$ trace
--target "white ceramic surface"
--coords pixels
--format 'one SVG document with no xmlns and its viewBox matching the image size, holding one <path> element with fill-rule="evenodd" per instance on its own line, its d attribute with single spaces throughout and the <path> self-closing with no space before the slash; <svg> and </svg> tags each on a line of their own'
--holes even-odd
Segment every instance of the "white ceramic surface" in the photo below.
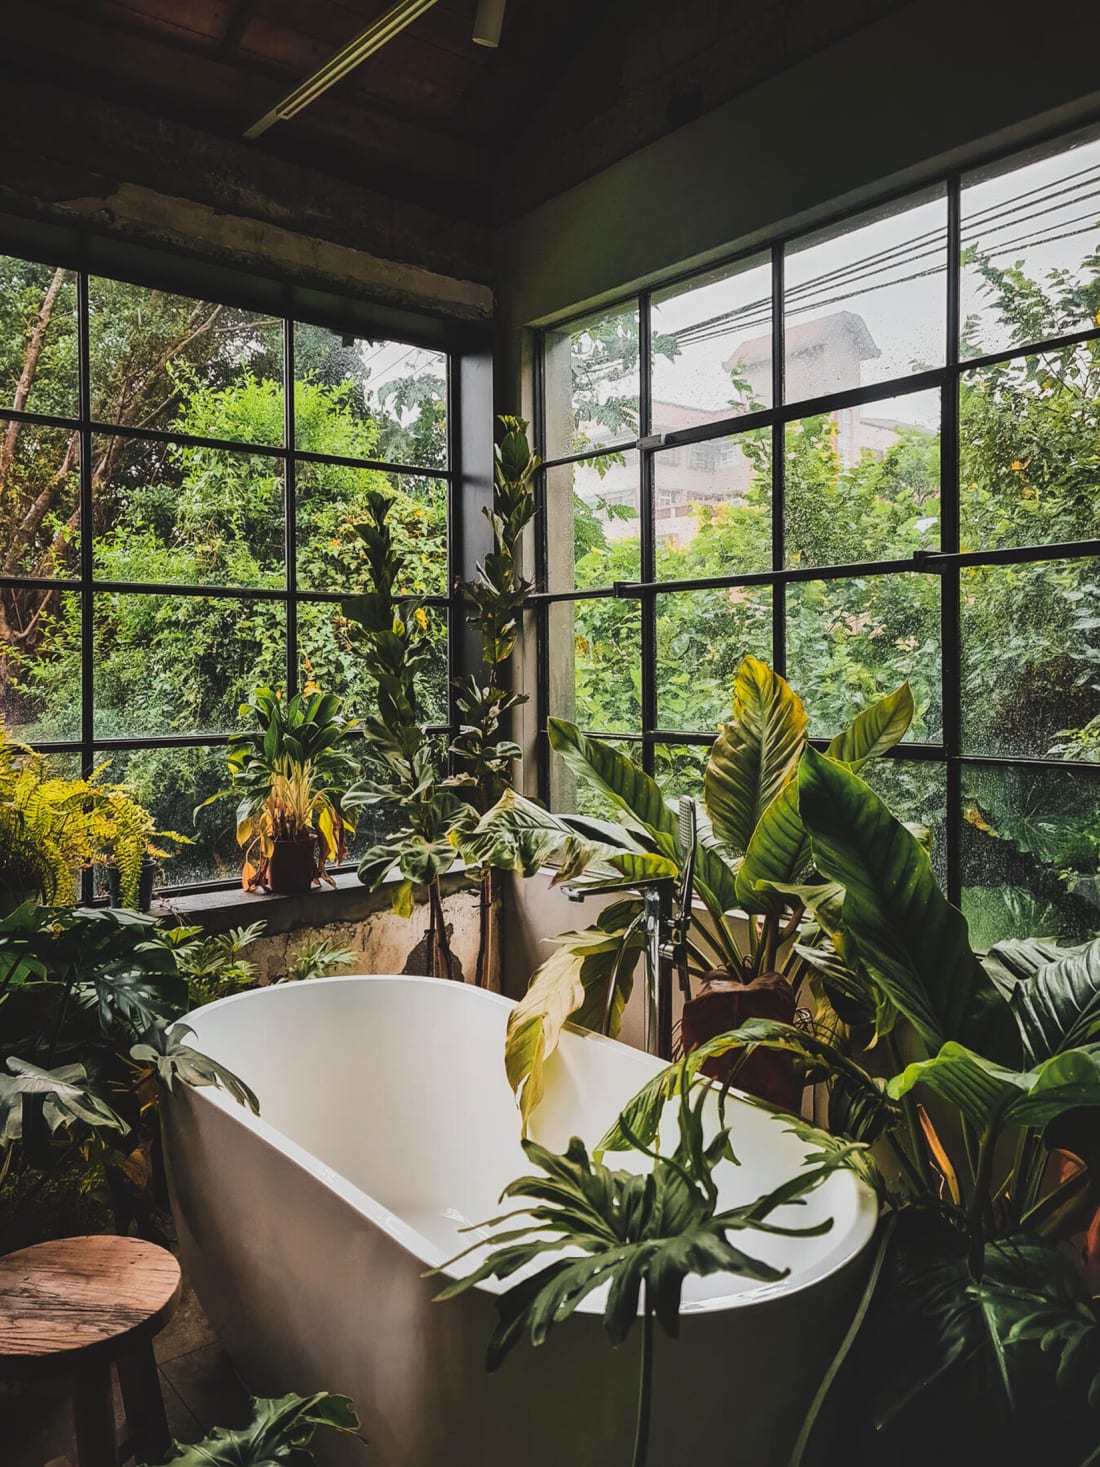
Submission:
<svg viewBox="0 0 1100 1467">
<path fill-rule="evenodd" d="M 367 1440 L 328 1448 L 327 1458 L 364 1467 L 615 1467 L 630 1460 L 639 1332 L 612 1351 L 599 1323 L 600 1294 L 538 1350 L 521 1345 L 494 1376 L 481 1363 L 494 1315 L 493 1284 L 441 1305 L 432 1301 L 439 1282 L 421 1277 L 470 1241 L 459 1229 L 497 1215 L 499 1190 L 528 1168 L 501 1056 L 510 1001 L 464 985 L 408 976 L 362 976 L 281 985 L 222 1000 L 192 1014 L 195 1046 L 231 1067 L 257 1091 L 263 1111 L 258 1119 L 217 1090 L 180 1087 L 163 1110 L 170 1178 L 185 1263 L 210 1319 L 250 1389 L 263 1394 L 331 1388 L 353 1397 Z M 802 1224 L 832 1217 L 833 1228 L 821 1238 L 798 1240 L 743 1234 L 746 1249 L 791 1270 L 783 1283 L 761 1286 L 726 1274 L 686 1283 L 679 1342 L 658 1338 L 652 1467 L 697 1463 L 782 1467 L 818 1380 L 848 1322 L 876 1216 L 872 1195 L 847 1173 L 832 1176 L 803 1206 L 774 1216 Z M 547 1097 L 537 1113 L 536 1139 L 558 1149 L 575 1133 L 593 1146 L 624 1103 L 659 1066 L 648 1055 L 599 1037 L 569 1031 L 547 1066 Z M 798 1171 L 805 1147 L 768 1114 L 732 1099 L 727 1111 L 739 1164 L 720 1167 L 723 1202 L 752 1199 Z"/>
</svg>

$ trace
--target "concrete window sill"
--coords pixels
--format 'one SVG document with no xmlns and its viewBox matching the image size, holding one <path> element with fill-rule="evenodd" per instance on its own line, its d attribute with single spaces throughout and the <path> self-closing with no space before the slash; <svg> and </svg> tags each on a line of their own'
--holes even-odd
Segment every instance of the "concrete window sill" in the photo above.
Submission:
<svg viewBox="0 0 1100 1467">
<path fill-rule="evenodd" d="M 218 932 L 260 921 L 266 923 L 265 936 L 292 931 L 304 927 L 314 928 L 337 922 L 344 923 L 360 921 L 375 913 L 389 909 L 394 880 L 387 880 L 377 891 L 369 892 L 360 882 L 354 871 L 334 875 L 335 887 L 324 884 L 305 893 L 290 896 L 248 892 L 241 888 L 230 890 L 175 895 L 154 901 L 151 914 L 177 925 L 199 925 L 209 932 Z M 469 889 L 470 885 L 459 865 L 443 878 L 444 895 Z M 417 893 L 417 901 L 423 900 L 423 893 Z"/>
</svg>

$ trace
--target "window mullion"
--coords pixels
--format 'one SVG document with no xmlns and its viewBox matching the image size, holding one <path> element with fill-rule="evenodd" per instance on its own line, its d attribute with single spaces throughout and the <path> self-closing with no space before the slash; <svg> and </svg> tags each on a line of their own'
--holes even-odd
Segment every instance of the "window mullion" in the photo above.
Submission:
<svg viewBox="0 0 1100 1467">
<path fill-rule="evenodd" d="M 284 406 L 284 443 L 286 454 L 283 460 L 284 472 L 284 557 L 286 600 L 286 680 L 288 697 L 293 695 L 298 685 L 298 650 L 296 540 L 296 462 L 293 450 L 295 441 L 294 364 L 294 323 L 290 318 L 283 319 Z"/>
<path fill-rule="evenodd" d="M 771 551 L 773 572 L 782 572 L 785 567 L 785 446 L 786 430 L 783 418 L 779 415 L 772 425 L 772 462 Z M 784 403 L 785 381 L 784 365 L 785 343 L 784 318 L 784 246 L 778 243 L 772 248 L 772 360 L 771 381 L 773 410 L 779 410 Z M 776 672 L 785 676 L 787 663 L 786 630 L 786 587 L 782 581 L 777 581 L 772 588 L 772 663 Z"/>
<path fill-rule="evenodd" d="M 657 685 L 656 591 L 641 596 L 640 606 L 641 702 L 642 759 L 644 772 L 652 776 L 655 770 L 655 746 L 649 737 L 658 724 Z M 639 446 L 640 561 L 641 577 L 645 583 L 656 580 L 656 558 L 654 500 L 654 461 L 652 448 Z M 648 438 L 652 422 L 652 319 L 650 295 L 645 291 L 639 298 L 639 435 L 642 442 Z"/>
<path fill-rule="evenodd" d="M 947 275 L 945 360 L 949 378 L 941 395 L 940 500 L 940 548 L 952 555 L 960 550 L 960 382 L 959 359 L 961 316 L 961 182 L 957 173 L 947 180 Z M 946 870 L 948 899 L 958 905 L 961 901 L 962 775 L 961 762 L 962 717 L 960 597 L 961 572 L 957 562 L 945 562 L 940 579 L 941 617 L 941 677 L 944 747 L 946 762 Z"/>
</svg>

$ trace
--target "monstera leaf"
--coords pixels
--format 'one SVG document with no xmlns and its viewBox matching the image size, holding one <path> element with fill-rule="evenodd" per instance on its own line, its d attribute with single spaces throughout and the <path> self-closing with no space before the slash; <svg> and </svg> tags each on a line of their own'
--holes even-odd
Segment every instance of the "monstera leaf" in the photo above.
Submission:
<svg viewBox="0 0 1100 1467">
<path fill-rule="evenodd" d="M 130 1048 L 131 1058 L 140 1064 L 151 1066 L 168 1089 L 172 1090 L 177 1080 L 196 1087 L 213 1086 L 225 1089 L 238 1103 L 246 1105 L 255 1114 L 259 1114 L 259 1101 L 249 1086 L 226 1067 L 183 1042 L 183 1036 L 194 1032 L 190 1025 L 178 1022 L 169 1027 L 159 1020 L 142 1037 L 141 1041 Z"/>
<path fill-rule="evenodd" d="M 167 1467 L 305 1467 L 314 1460 L 310 1445 L 317 1430 L 326 1428 L 345 1433 L 357 1433 L 360 1425 L 349 1398 L 323 1392 L 304 1398 L 292 1393 L 280 1398 L 259 1398 L 252 1401 L 252 1418 L 245 1427 L 238 1429 L 217 1428 L 203 1440 L 192 1445 L 175 1444 L 174 1453 L 167 1460 Z"/>
<path fill-rule="evenodd" d="M 81 1124 L 92 1128 L 126 1132 L 128 1126 L 89 1086 L 86 1070 L 82 1064 L 70 1064 L 50 1070 L 44 1070 L 28 1062 L 10 1056 L 5 1063 L 10 1074 L 0 1073 L 0 1146 L 21 1139 L 23 1133 L 24 1099 L 41 1098 L 41 1114 L 46 1127 L 51 1134 L 60 1129 L 68 1130 Z"/>
<path fill-rule="evenodd" d="M 743 660 L 736 675 L 732 719 L 724 725 L 711 749 L 705 777 L 704 802 L 717 838 L 734 852 L 745 853 L 762 816 L 793 775 L 806 744 L 807 716 L 801 701 L 780 676 L 751 655 Z"/>
<path fill-rule="evenodd" d="M 854 952 L 892 1005 L 910 1020 L 930 1052 L 937 1053 L 946 1040 L 972 1041 L 999 1058 L 1015 1059 L 1019 1051 L 1007 1005 L 970 948 L 966 920 L 941 894 L 924 848 L 869 787 L 847 768 L 809 748 L 802 758 L 798 776 L 800 814 L 810 834 L 815 865 L 823 876 L 844 886 L 842 918 L 846 959 Z"/>
</svg>

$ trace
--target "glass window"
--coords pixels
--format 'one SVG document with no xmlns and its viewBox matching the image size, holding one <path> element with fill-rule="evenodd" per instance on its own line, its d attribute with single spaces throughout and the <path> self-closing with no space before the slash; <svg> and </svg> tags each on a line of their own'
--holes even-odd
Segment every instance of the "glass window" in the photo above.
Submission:
<svg viewBox="0 0 1100 1467">
<path fill-rule="evenodd" d="M 239 706 L 257 686 L 301 686 L 311 679 L 343 696 L 350 717 L 369 713 L 375 694 L 340 614 L 339 597 L 368 585 L 362 542 L 355 529 L 372 491 L 387 495 L 398 540 L 410 554 L 409 592 L 428 598 L 422 612 L 434 651 L 421 683 L 426 715 L 443 730 L 449 722 L 448 357 L 420 346 L 350 335 L 107 277 L 87 277 L 88 378 L 79 382 L 80 274 L 52 264 L 0 257 L 0 716 L 11 733 L 79 769 L 111 760 L 110 778 L 124 780 L 161 825 L 196 838 L 164 867 L 168 884 L 237 879 L 241 859 L 227 813 L 207 812 L 195 828 L 191 812 L 225 780 L 225 736 L 238 725 Z M 294 381 L 284 381 L 285 362 L 293 358 Z M 81 523 L 85 492 L 92 524 Z M 296 427 L 287 443 L 288 406 Z"/>
<path fill-rule="evenodd" d="M 795 243 L 785 254 L 785 332 L 784 392 L 786 401 L 792 402 L 902 378 L 918 370 L 940 366 L 945 357 L 947 230 L 946 195 L 862 217 L 840 228 Z"/>
<path fill-rule="evenodd" d="M 544 360 L 546 452 L 576 451 L 570 352 L 610 370 L 594 343 L 616 341 L 617 386 L 639 427 L 676 438 L 637 447 L 638 525 L 622 530 L 591 586 L 626 580 L 630 599 L 573 605 L 550 614 L 544 715 L 565 710 L 585 727 L 639 735 L 631 749 L 669 795 L 700 793 L 708 740 L 729 711 L 734 671 L 746 651 L 782 667 L 807 706 L 814 738 L 829 739 L 874 699 L 909 681 L 917 711 L 898 754 L 864 771 L 900 816 L 931 831 L 932 859 L 951 900 L 965 908 L 981 944 L 1011 935 L 1083 935 L 1097 928 L 1100 807 L 1100 495 L 1100 131 L 1094 130 L 782 243 L 783 321 L 772 320 L 777 247 L 608 306 L 599 317 L 546 335 Z M 580 471 L 571 466 L 546 474 L 547 554 L 539 570 L 551 591 L 582 585 L 563 504 Z M 635 383 L 632 350 L 641 322 L 650 371 Z M 953 299 L 962 306 L 959 351 L 948 353 Z M 783 353 L 784 397 L 773 401 L 771 364 Z M 752 411 L 754 427 L 730 434 L 737 416 Z M 960 773 L 962 807 L 947 808 Z"/>
<path fill-rule="evenodd" d="M 772 311 L 770 263 L 766 256 L 705 275 L 667 291 L 654 293 L 651 304 L 652 433 L 676 431 L 772 405 Z"/>
<path fill-rule="evenodd" d="M 550 460 L 635 440 L 640 433 L 639 316 L 636 307 L 596 314 L 547 333 L 544 344 L 545 436 L 544 458 Z"/>
<path fill-rule="evenodd" d="M 1065 143 L 1041 156 L 976 173 L 966 181 L 961 197 L 962 307 L 962 347 L 964 355 L 991 353 L 1053 338 L 1098 324 L 1097 253 L 1100 248 L 1100 139 L 1094 137 Z"/>
</svg>

